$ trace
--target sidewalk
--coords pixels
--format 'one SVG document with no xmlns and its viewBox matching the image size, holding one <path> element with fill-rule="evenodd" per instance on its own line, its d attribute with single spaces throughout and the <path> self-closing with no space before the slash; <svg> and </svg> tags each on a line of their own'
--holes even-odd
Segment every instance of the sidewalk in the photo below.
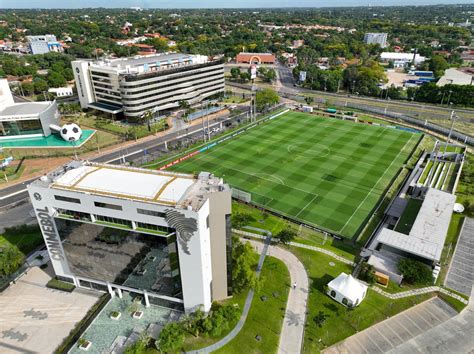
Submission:
<svg viewBox="0 0 474 354">
<path fill-rule="evenodd" d="M 277 258 L 285 263 L 289 271 L 291 280 L 291 287 L 288 298 L 285 316 L 283 322 L 280 336 L 279 349 L 278 353 L 284 354 L 293 353 L 300 353 L 303 342 L 309 287 L 309 282 L 308 277 L 303 265 L 296 256 L 289 251 L 276 246 L 269 246 L 268 255 Z M 257 248 L 260 253 L 264 245 L 260 242 L 248 240 L 252 246 Z M 296 289 L 292 288 L 296 282 Z"/>
</svg>

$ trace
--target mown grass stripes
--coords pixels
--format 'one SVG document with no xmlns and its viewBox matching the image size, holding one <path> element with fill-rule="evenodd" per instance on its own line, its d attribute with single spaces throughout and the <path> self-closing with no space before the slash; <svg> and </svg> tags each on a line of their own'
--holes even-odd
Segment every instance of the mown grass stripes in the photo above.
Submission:
<svg viewBox="0 0 474 354">
<path fill-rule="evenodd" d="M 395 129 L 359 124 L 353 122 L 319 117 L 297 112 L 289 112 L 270 122 L 256 128 L 172 167 L 172 169 L 186 172 L 209 171 L 221 176 L 233 186 L 252 193 L 252 200 L 284 214 L 321 227 L 349 238 L 353 237 L 374 207 L 401 166 L 411 153 L 417 141 L 413 133 Z"/>
</svg>

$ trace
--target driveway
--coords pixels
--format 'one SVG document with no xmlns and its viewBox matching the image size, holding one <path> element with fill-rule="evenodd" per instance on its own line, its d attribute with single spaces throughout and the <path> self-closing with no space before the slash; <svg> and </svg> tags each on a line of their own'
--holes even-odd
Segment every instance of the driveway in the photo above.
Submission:
<svg viewBox="0 0 474 354">
<path fill-rule="evenodd" d="M 50 280 L 50 275 L 39 267 L 35 267 L 30 270 L 15 283 L 0 294 L 0 353 L 52 353 L 75 326 L 75 324 L 83 318 L 89 309 L 98 299 L 99 293 L 77 289 L 71 293 L 49 289 L 44 286 Z"/>
<path fill-rule="evenodd" d="M 366 353 L 384 353 L 398 346 L 414 337 L 431 329 L 455 316 L 457 312 L 440 298 L 435 297 L 394 316 L 348 338 L 322 351 L 326 354 L 351 353 L 351 354 Z"/>
<path fill-rule="evenodd" d="M 472 256 L 474 253 L 474 219 L 466 217 L 462 229 L 458 242 L 456 246 L 451 264 L 445 281 L 445 285 L 450 288 L 466 295 L 470 297 L 474 279 L 474 257 Z"/>
</svg>

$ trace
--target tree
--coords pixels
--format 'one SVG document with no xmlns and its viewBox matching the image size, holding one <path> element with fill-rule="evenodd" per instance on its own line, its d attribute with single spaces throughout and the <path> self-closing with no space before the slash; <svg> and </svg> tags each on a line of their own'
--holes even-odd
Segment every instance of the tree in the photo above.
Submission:
<svg viewBox="0 0 474 354">
<path fill-rule="evenodd" d="M 240 79 L 245 82 L 250 80 L 251 76 L 250 73 L 244 71 L 240 73 Z"/>
<path fill-rule="evenodd" d="M 233 213 L 231 218 L 232 220 L 232 227 L 237 229 L 241 229 L 242 227 L 247 225 L 255 219 L 249 214 L 238 212 L 234 213 Z"/>
<path fill-rule="evenodd" d="M 21 88 L 24 94 L 28 96 L 32 95 L 34 92 L 34 84 L 30 82 L 24 82 L 21 84 Z"/>
<path fill-rule="evenodd" d="M 47 77 L 47 80 L 50 87 L 61 87 L 65 85 L 66 84 L 66 80 L 62 74 L 58 72 L 54 71 L 50 71 Z"/>
<path fill-rule="evenodd" d="M 8 243 L 3 245 L 0 249 L 0 276 L 7 276 L 13 273 L 23 264 L 24 260 L 24 256 L 22 252 L 14 245 Z"/>
<path fill-rule="evenodd" d="M 275 91 L 271 89 L 263 89 L 263 90 L 256 93 L 256 103 L 257 109 L 258 111 L 262 111 L 266 108 L 270 106 L 276 105 L 279 101 L 279 97 L 276 91 Z"/>
<path fill-rule="evenodd" d="M 233 290 L 237 293 L 249 288 L 255 288 L 257 285 L 257 277 L 254 270 L 255 262 L 255 255 L 252 248 L 249 243 L 242 243 L 238 238 L 234 237 L 233 239 L 232 260 L 232 278 Z"/>
<path fill-rule="evenodd" d="M 285 229 L 282 230 L 275 235 L 275 237 L 279 239 L 280 242 L 284 244 L 288 244 L 289 242 L 293 241 L 296 236 L 296 232 L 294 230 L 285 228 L 287 229 Z"/>
<path fill-rule="evenodd" d="M 159 337 L 156 342 L 156 347 L 163 352 L 173 352 L 177 351 L 181 348 L 183 344 L 185 339 L 185 335 L 183 329 L 178 323 L 172 322 L 165 325 L 159 335 Z"/>
<path fill-rule="evenodd" d="M 234 80 L 237 80 L 240 76 L 241 73 L 240 68 L 236 67 L 232 67 L 230 72 L 231 76 Z"/>
<path fill-rule="evenodd" d="M 430 59 L 429 64 L 429 70 L 433 71 L 435 77 L 440 77 L 444 75 L 444 71 L 450 66 L 444 57 L 440 55 L 435 55 Z"/>
<path fill-rule="evenodd" d="M 397 266 L 399 271 L 403 274 L 403 280 L 409 283 L 416 284 L 433 284 L 433 279 L 432 272 L 430 268 L 422 262 L 411 259 L 404 258 L 399 261 Z"/>
<path fill-rule="evenodd" d="M 43 92 L 48 90 L 49 87 L 47 82 L 43 79 L 37 78 L 38 79 L 34 79 L 33 83 L 34 87 L 34 92 L 35 94 L 39 94 Z"/>
</svg>

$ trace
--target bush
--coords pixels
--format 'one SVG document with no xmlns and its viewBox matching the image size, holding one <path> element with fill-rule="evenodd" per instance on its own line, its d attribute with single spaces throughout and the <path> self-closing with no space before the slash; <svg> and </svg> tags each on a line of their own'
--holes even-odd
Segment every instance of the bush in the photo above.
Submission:
<svg viewBox="0 0 474 354">
<path fill-rule="evenodd" d="M 294 230 L 290 229 L 283 229 L 274 236 L 281 242 L 281 243 L 286 244 L 293 241 L 296 236 L 296 232 Z"/>
<path fill-rule="evenodd" d="M 169 323 L 161 330 L 159 337 L 156 342 L 156 346 L 160 351 L 165 352 L 174 352 L 181 348 L 184 342 L 185 338 L 184 330 L 180 324 L 176 323 Z"/>
<path fill-rule="evenodd" d="M 7 244 L 0 246 L 0 276 L 8 276 L 10 275 L 20 268 L 24 261 L 24 256 L 22 252 L 15 245 Z"/>
<path fill-rule="evenodd" d="M 69 292 L 71 292 L 75 289 L 75 285 L 70 283 L 64 282 L 57 279 L 53 278 L 46 284 L 46 287 L 53 289 Z"/>
<path fill-rule="evenodd" d="M 407 282 L 413 284 L 433 284 L 433 279 L 432 272 L 430 268 L 422 262 L 411 259 L 404 258 L 399 261 L 398 265 L 398 269 L 403 275 L 403 279 Z"/>
<path fill-rule="evenodd" d="M 255 220 L 250 214 L 242 213 L 239 212 L 232 214 L 232 227 L 236 229 L 240 229 L 245 226 L 246 226 Z"/>
</svg>

